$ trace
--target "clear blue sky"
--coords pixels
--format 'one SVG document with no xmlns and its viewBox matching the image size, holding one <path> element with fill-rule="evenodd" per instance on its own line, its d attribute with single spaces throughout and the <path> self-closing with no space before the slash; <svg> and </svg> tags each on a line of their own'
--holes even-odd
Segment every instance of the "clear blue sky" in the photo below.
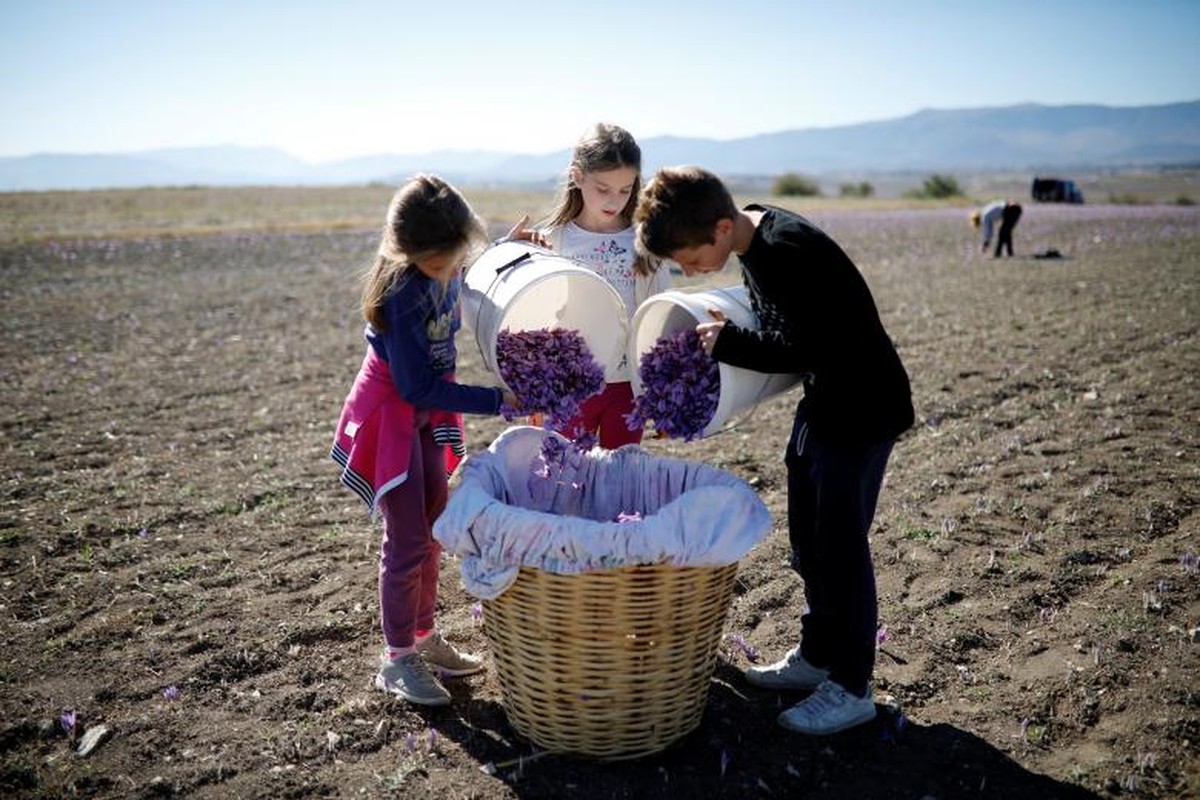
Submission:
<svg viewBox="0 0 1200 800">
<path fill-rule="evenodd" d="M 899 117 L 924 108 L 968 108 L 1022 103 L 1140 105 L 1200 99 L 1200 3 L 1195 0 L 1008 0 L 1004 2 L 900 0 L 808 0 L 476 2 L 181 0 L 0 0 L 0 157 L 48 152 L 122 152 L 152 148 L 226 144 L 273 146 L 312 161 L 379 153 L 420 153 L 443 148 L 542 153 L 566 147 L 594 120 L 615 121 L 641 138 L 667 134 L 725 139 L 787 129 L 829 126 Z"/>
</svg>

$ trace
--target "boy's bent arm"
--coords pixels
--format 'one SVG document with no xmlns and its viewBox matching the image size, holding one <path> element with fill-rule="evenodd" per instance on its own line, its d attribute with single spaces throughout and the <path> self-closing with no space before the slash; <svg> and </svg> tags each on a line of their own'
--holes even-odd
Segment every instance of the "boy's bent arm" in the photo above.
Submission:
<svg viewBox="0 0 1200 800">
<path fill-rule="evenodd" d="M 812 371 L 811 356 L 807 349 L 788 339 L 782 332 L 751 330 L 727 321 L 716 341 L 712 353 L 714 359 L 723 363 L 763 373 L 797 373 Z"/>
</svg>

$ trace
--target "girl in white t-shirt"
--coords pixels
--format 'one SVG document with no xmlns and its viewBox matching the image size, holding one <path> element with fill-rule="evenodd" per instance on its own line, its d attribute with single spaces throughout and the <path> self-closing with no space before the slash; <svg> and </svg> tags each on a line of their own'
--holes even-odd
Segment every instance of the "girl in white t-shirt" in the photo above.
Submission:
<svg viewBox="0 0 1200 800">
<path fill-rule="evenodd" d="M 637 253 L 632 219 L 641 185 L 641 150 L 630 133 L 615 125 L 598 123 L 574 146 L 564 185 L 552 213 L 540 224 L 542 235 L 553 250 L 592 269 L 614 287 L 624 301 L 628 318 L 647 297 L 671 287 L 670 271 L 667 266 Z M 625 418 L 634 408 L 630 371 L 638 366 L 623 362 L 606 376 L 606 388 L 583 403 L 580 415 L 564 433 L 580 443 L 597 442 L 608 449 L 642 441 L 642 429 L 630 430 Z"/>
</svg>

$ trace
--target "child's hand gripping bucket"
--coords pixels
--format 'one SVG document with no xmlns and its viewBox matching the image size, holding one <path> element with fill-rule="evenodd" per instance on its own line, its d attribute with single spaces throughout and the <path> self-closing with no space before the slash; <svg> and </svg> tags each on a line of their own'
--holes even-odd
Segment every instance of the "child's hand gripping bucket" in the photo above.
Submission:
<svg viewBox="0 0 1200 800">
<path fill-rule="evenodd" d="M 598 274 L 572 260 L 525 242 L 503 242 L 486 250 L 466 271 L 462 296 L 463 323 L 473 333 L 486 368 L 497 377 L 496 342 L 499 332 L 560 328 L 578 331 L 597 363 L 604 367 L 606 376 L 611 376 L 624 359 L 628 327 L 628 314 L 621 296 Z"/>
<path fill-rule="evenodd" d="M 728 320 L 742 327 L 757 330 L 759 326 L 750 304 L 747 290 L 743 285 L 696 292 L 669 290 L 651 296 L 641 304 L 633 316 L 628 344 L 628 353 L 635 396 L 643 392 L 639 372 L 642 356 L 654 347 L 659 338 L 713 319 L 707 309 L 714 308 L 722 312 Z M 701 434 L 706 437 L 718 431 L 737 414 L 752 408 L 760 401 L 790 388 L 801 380 L 800 374 L 763 373 L 719 363 L 720 392 L 717 406 L 710 421 Z"/>
</svg>

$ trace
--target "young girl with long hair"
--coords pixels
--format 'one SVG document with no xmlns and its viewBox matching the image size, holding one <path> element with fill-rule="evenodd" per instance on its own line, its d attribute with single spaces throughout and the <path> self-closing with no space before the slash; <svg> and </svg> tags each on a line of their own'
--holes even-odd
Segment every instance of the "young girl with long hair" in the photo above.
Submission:
<svg viewBox="0 0 1200 800">
<path fill-rule="evenodd" d="M 432 524 L 447 502 L 447 476 L 464 454 L 461 413 L 497 415 L 503 402 L 516 407 L 517 399 L 506 389 L 458 384 L 453 380 L 456 363 L 455 333 L 460 327 L 459 299 L 462 267 L 486 240 L 486 228 L 457 190 L 433 175 L 417 175 L 402 186 L 391 199 L 375 260 L 364 279 L 361 311 L 366 321 L 367 352 L 342 410 L 331 455 L 342 468 L 341 481 L 363 499 L 372 513 L 382 511 L 383 529 L 378 588 L 384 647 L 376 687 L 421 705 L 446 705 L 451 697 L 432 669 L 450 678 L 481 670 L 481 658 L 456 650 L 435 627 L 435 616 L 440 546 L 432 537 Z M 519 225 L 509 235 L 531 238 Z"/>
<path fill-rule="evenodd" d="M 671 288 L 670 272 L 665 265 L 635 252 L 633 217 L 641 185 L 641 150 L 630 133 L 617 125 L 597 123 L 575 145 L 555 208 L 539 226 L 539 233 L 553 250 L 591 268 L 613 286 L 624 301 L 628 318 L 648 296 Z M 579 416 L 565 433 L 578 441 L 598 441 L 601 446 L 609 449 L 641 441 L 642 429 L 630 430 L 625 418 L 634 408 L 630 369 L 638 368 L 623 361 L 607 375 L 604 389 L 584 402 Z"/>
</svg>

